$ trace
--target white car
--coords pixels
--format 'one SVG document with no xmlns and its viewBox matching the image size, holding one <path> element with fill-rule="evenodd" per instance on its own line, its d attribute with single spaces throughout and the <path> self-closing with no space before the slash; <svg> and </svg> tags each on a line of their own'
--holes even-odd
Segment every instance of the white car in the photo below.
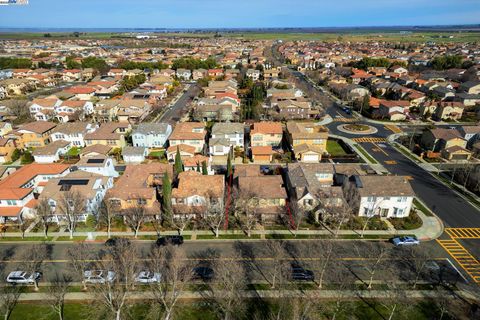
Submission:
<svg viewBox="0 0 480 320">
<path fill-rule="evenodd" d="M 28 273 L 24 271 L 13 271 L 8 274 L 6 281 L 9 283 L 16 284 L 33 284 L 40 279 L 41 275 L 41 273 L 37 272 L 32 273 Z"/>
<path fill-rule="evenodd" d="M 107 282 L 112 282 L 115 278 L 115 272 L 111 271 L 99 270 L 88 270 L 84 272 L 84 279 L 85 283 L 99 284 L 103 284 Z"/>
<path fill-rule="evenodd" d="M 161 278 L 161 274 L 159 273 L 152 272 L 148 271 L 142 271 L 138 273 L 135 278 L 135 282 L 140 283 L 145 283 L 143 284 L 151 283 L 155 283 L 159 282 Z"/>
</svg>

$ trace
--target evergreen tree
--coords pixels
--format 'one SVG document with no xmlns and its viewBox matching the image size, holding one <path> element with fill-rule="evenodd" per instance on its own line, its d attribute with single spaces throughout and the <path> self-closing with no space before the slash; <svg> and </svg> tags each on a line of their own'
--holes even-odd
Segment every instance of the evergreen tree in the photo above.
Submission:
<svg viewBox="0 0 480 320">
<path fill-rule="evenodd" d="M 200 165 L 198 161 L 197 164 L 196 171 L 200 173 L 201 172 L 200 167 Z"/>
<path fill-rule="evenodd" d="M 208 170 L 206 161 L 203 161 L 202 164 L 202 174 L 204 175 L 208 175 Z"/>
<path fill-rule="evenodd" d="M 172 191 L 172 187 L 170 179 L 167 173 L 166 173 L 163 178 L 162 187 L 162 202 L 163 218 L 162 216 L 163 221 L 170 221 L 171 216 L 172 214 L 171 195 Z"/>
<path fill-rule="evenodd" d="M 177 152 L 175 156 L 175 160 L 174 165 L 175 174 L 179 175 L 178 174 L 184 171 L 180 153 L 179 148 L 178 146 L 177 148 Z"/>
</svg>

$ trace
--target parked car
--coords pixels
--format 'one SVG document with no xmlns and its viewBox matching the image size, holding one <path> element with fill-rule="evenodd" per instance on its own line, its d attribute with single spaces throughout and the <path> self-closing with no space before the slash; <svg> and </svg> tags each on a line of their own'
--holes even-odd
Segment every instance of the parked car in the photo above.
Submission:
<svg viewBox="0 0 480 320">
<path fill-rule="evenodd" d="M 166 235 L 168 236 L 161 237 L 157 239 L 156 244 L 159 246 L 164 246 L 168 244 L 176 245 L 180 245 L 183 244 L 184 240 L 183 236 L 177 235 Z"/>
<path fill-rule="evenodd" d="M 201 267 L 195 267 L 193 270 L 193 279 L 197 279 L 205 281 L 211 280 L 212 279 L 214 275 L 214 271 L 212 268 L 204 266 L 199 266 Z"/>
<path fill-rule="evenodd" d="M 138 273 L 135 278 L 135 282 L 140 283 L 148 284 L 149 283 L 157 283 L 159 282 L 161 278 L 161 274 L 159 273 L 147 271 L 142 271 Z"/>
<path fill-rule="evenodd" d="M 115 246 L 121 243 L 128 245 L 130 244 L 130 240 L 126 238 L 114 237 L 111 238 L 105 241 L 105 245 L 108 246 Z"/>
<path fill-rule="evenodd" d="M 314 273 L 310 270 L 308 270 L 304 268 L 298 264 L 294 263 L 293 265 L 292 263 L 292 271 L 291 276 L 292 280 L 311 281 L 315 280 L 314 279 Z"/>
<path fill-rule="evenodd" d="M 40 272 L 28 273 L 24 271 L 13 271 L 8 274 L 6 281 L 9 283 L 14 284 L 33 284 L 41 278 L 41 274 Z"/>
<path fill-rule="evenodd" d="M 101 270 L 88 270 L 84 272 L 84 281 L 87 283 L 98 284 L 102 284 L 107 282 L 112 282 L 115 278 L 115 272 L 111 271 Z"/>
<path fill-rule="evenodd" d="M 418 239 L 416 237 L 412 236 L 405 236 L 401 237 L 396 237 L 391 240 L 394 245 L 397 246 L 398 246 L 419 245 L 420 243 Z"/>
</svg>

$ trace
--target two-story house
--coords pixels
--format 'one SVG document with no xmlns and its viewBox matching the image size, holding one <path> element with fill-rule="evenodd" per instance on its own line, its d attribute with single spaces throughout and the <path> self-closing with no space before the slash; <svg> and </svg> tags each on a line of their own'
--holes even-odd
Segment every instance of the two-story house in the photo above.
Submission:
<svg viewBox="0 0 480 320">
<path fill-rule="evenodd" d="M 91 133 L 87 133 L 84 138 L 86 146 L 98 144 L 109 146 L 113 148 L 122 148 L 126 146 L 125 135 L 133 129 L 129 123 L 113 123 L 111 122 L 102 124 L 97 130 Z"/>
<path fill-rule="evenodd" d="M 255 147 L 260 146 L 270 146 L 274 148 L 280 146 L 282 139 L 283 135 L 283 131 L 281 123 L 275 122 L 258 122 L 253 124 L 253 127 L 250 132 L 251 146 Z"/>
<path fill-rule="evenodd" d="M 59 124 L 52 132 L 51 137 L 51 141 L 64 140 L 70 142 L 72 146 L 79 147 L 85 147 L 85 142 L 84 138 L 86 134 L 92 133 L 100 127 L 95 124 L 84 122 L 74 122 L 72 123 Z"/>
<path fill-rule="evenodd" d="M 30 148 L 41 147 L 47 145 L 51 141 L 50 137 L 53 130 L 56 126 L 56 124 L 51 122 L 43 121 L 39 121 L 37 122 L 33 122 L 22 125 L 20 128 L 12 133 L 20 139 L 17 140 L 19 147 L 24 148 Z"/>
<path fill-rule="evenodd" d="M 314 123 L 289 121 L 287 124 L 287 138 L 297 159 L 302 162 L 317 162 L 321 161 L 322 155 L 327 152 L 328 129 L 323 126 L 317 125 Z"/>
<path fill-rule="evenodd" d="M 215 123 L 212 128 L 211 137 L 209 141 L 209 153 L 212 155 L 218 155 L 222 156 L 227 155 L 229 151 L 233 148 L 244 148 L 244 125 L 240 123 Z"/>
<path fill-rule="evenodd" d="M 134 129 L 132 134 L 133 146 L 138 147 L 157 148 L 161 148 L 166 146 L 167 141 L 170 136 L 172 132 L 172 128 L 170 124 L 166 123 L 142 123 L 135 129 Z"/>
<path fill-rule="evenodd" d="M 204 123 L 200 122 L 184 122 L 182 123 L 177 123 L 177 124 L 169 138 L 170 146 L 176 146 L 182 144 L 191 146 L 195 148 L 195 152 L 199 153 L 204 151 L 205 145 L 205 140 L 207 132 Z"/>
<path fill-rule="evenodd" d="M 55 108 L 62 104 L 62 100 L 58 99 L 42 99 L 38 98 L 33 100 L 29 108 L 31 115 L 38 121 L 47 121 L 51 119 L 55 116 Z"/>
</svg>

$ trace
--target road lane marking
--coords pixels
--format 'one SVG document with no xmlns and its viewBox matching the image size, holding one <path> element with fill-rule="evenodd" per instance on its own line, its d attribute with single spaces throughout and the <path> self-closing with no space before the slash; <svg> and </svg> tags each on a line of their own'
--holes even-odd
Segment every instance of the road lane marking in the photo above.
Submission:
<svg viewBox="0 0 480 320">
<path fill-rule="evenodd" d="M 395 125 L 385 125 L 384 127 L 389 130 L 393 132 L 394 133 L 400 133 L 404 132 L 397 126 Z"/>
<path fill-rule="evenodd" d="M 480 262 L 474 257 L 470 254 L 468 250 L 463 247 L 459 242 L 453 239 L 449 240 L 443 240 L 435 239 L 447 252 L 465 271 L 475 282 L 480 283 Z"/>
<path fill-rule="evenodd" d="M 375 137 L 362 137 L 360 138 L 353 138 L 352 140 L 356 142 L 374 143 L 386 142 L 386 140 L 385 138 Z"/>
<path fill-rule="evenodd" d="M 397 163 L 397 162 L 393 160 L 388 160 L 384 162 L 387 164 L 392 165 L 398 164 Z"/>
<path fill-rule="evenodd" d="M 446 233 L 453 239 L 480 239 L 480 228 L 445 228 Z"/>
<path fill-rule="evenodd" d="M 386 152 L 379 146 L 374 142 L 371 142 L 375 147 L 376 148 L 380 151 L 382 152 L 387 156 L 389 156 L 387 152 Z"/>
</svg>

